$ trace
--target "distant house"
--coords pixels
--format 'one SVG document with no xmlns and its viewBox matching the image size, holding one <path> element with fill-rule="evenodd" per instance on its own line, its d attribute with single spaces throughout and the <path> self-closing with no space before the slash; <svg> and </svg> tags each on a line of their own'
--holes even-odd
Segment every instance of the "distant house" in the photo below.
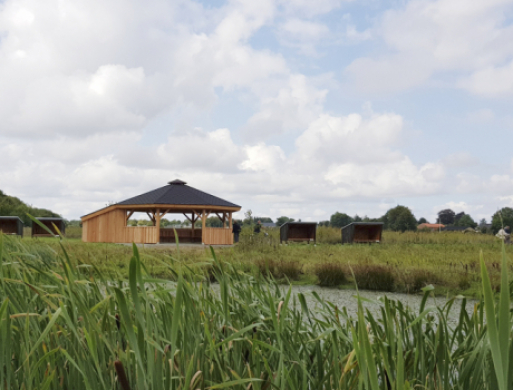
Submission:
<svg viewBox="0 0 513 390">
<path fill-rule="evenodd" d="M 466 231 L 470 228 L 473 232 L 475 230 L 468 226 L 447 226 L 443 228 L 440 230 L 445 231 L 459 231 L 461 232 Z"/>
<path fill-rule="evenodd" d="M 266 222 L 262 223 L 261 222 L 261 226 L 264 228 L 273 228 L 277 227 L 276 223 Z"/>
<path fill-rule="evenodd" d="M 417 230 L 425 230 L 438 231 L 443 229 L 444 227 L 445 229 L 445 225 L 441 224 L 436 224 L 424 223 L 417 226 Z"/>
</svg>

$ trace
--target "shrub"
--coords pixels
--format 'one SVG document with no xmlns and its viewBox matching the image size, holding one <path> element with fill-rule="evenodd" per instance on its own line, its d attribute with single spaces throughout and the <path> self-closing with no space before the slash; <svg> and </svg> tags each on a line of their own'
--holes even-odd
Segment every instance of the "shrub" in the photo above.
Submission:
<svg viewBox="0 0 513 390">
<path fill-rule="evenodd" d="M 316 265 L 314 271 L 319 280 L 319 285 L 324 287 L 337 286 L 342 284 L 347 281 L 344 270 L 343 266 L 339 264 L 335 263 L 322 263 Z"/>
<path fill-rule="evenodd" d="M 380 265 L 357 265 L 353 270 L 355 280 L 359 288 L 378 291 L 388 291 L 390 292 L 395 290 L 395 277 L 391 270 L 388 267 Z"/>
<path fill-rule="evenodd" d="M 432 273 L 428 271 L 423 270 L 413 269 L 406 274 L 404 278 L 404 284 L 405 290 L 409 293 L 417 293 L 421 291 L 425 287 L 430 284 L 434 283 L 437 277 Z"/>
<path fill-rule="evenodd" d="M 277 262 L 276 266 L 278 277 L 286 277 L 290 280 L 298 280 L 301 273 L 301 267 L 298 262 L 290 261 L 281 261 Z"/>
</svg>

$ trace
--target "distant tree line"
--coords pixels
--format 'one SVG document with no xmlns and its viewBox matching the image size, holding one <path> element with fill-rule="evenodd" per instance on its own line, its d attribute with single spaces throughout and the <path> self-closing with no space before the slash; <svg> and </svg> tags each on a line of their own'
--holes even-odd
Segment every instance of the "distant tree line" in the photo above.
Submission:
<svg viewBox="0 0 513 390">
<path fill-rule="evenodd" d="M 353 222 L 382 222 L 386 230 L 398 231 L 402 232 L 416 230 L 418 225 L 429 222 L 422 217 L 417 220 L 410 209 L 405 206 L 399 205 L 390 209 L 382 216 L 378 218 L 361 217 L 357 215 L 353 216 L 336 211 L 331 217 L 329 221 L 321 221 L 318 225 L 341 228 Z M 513 208 L 505 207 L 492 214 L 491 224 L 487 224 L 486 219 L 481 219 L 478 224 L 469 214 L 464 212 L 456 213 L 450 209 L 444 209 L 438 212 L 436 222 L 448 226 L 468 227 L 476 228 L 482 232 L 496 234 L 502 227 L 507 226 L 513 227 Z M 27 214 L 37 217 L 62 217 L 49 209 L 38 208 L 28 205 L 16 197 L 7 195 L 0 189 L 0 216 L 18 216 L 26 226 L 32 226 L 32 222 Z M 242 220 L 233 220 L 243 225 L 253 225 L 257 223 L 274 223 L 271 217 L 253 216 L 252 210 L 248 210 Z M 163 218 L 160 223 L 161 227 L 186 226 L 192 225 L 189 220 L 168 219 Z M 152 221 L 145 219 L 129 219 L 128 226 L 153 226 Z M 209 216 L 206 221 L 206 227 L 222 227 L 222 221 L 216 216 Z M 284 216 L 276 218 L 276 225 L 280 226 L 288 222 L 295 222 L 295 218 Z M 81 226 L 81 221 L 77 220 L 65 221 L 67 226 Z M 202 226 L 201 219 L 194 224 L 198 228 Z"/>
<path fill-rule="evenodd" d="M 32 226 L 32 222 L 27 213 L 35 217 L 61 217 L 60 215 L 50 210 L 39 208 L 34 207 L 23 202 L 19 198 L 7 195 L 2 191 L 0 189 L 0 216 L 18 216 L 23 222 L 27 226 Z"/>
</svg>

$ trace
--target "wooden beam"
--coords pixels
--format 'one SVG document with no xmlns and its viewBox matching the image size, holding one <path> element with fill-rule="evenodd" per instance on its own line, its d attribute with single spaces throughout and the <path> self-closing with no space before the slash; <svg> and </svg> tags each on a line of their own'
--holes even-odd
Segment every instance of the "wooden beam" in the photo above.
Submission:
<svg viewBox="0 0 513 390">
<path fill-rule="evenodd" d="M 202 221 L 202 242 L 203 244 L 205 239 L 206 217 L 206 212 L 204 209 L 202 215 L 203 216 Z"/>
<path fill-rule="evenodd" d="M 194 222 L 193 220 L 194 218 L 194 215 L 192 215 L 192 217 L 193 219 L 190 218 L 189 217 L 187 214 L 183 213 L 183 214 L 191 223 L 195 223 Z"/>
<path fill-rule="evenodd" d="M 160 218 L 161 218 L 166 215 L 169 211 L 169 209 L 167 209 L 167 210 L 161 213 Z"/>
<path fill-rule="evenodd" d="M 160 243 L 160 220 L 161 218 L 160 211 L 158 208 L 156 211 L 156 219 L 155 224 L 157 228 L 157 243 Z"/>
<path fill-rule="evenodd" d="M 130 218 L 134 213 L 134 211 L 130 211 L 130 213 L 127 209 L 127 213 L 125 221 L 125 225 L 127 225 L 127 223 Z"/>
<path fill-rule="evenodd" d="M 123 210 L 134 210 L 145 211 L 152 210 L 159 207 L 169 209 L 170 211 L 174 210 L 176 212 L 190 212 L 192 209 L 192 207 L 196 208 L 203 208 L 207 209 L 211 211 L 224 211 L 233 212 L 240 211 L 241 207 L 208 206 L 204 205 L 185 206 L 183 205 L 172 205 L 168 204 L 164 205 L 158 204 L 148 204 L 146 205 L 112 205 L 88 214 L 81 217 L 81 220 L 84 221 L 106 213 L 111 211 L 120 209 Z"/>
<path fill-rule="evenodd" d="M 152 222 L 153 222 L 153 223 L 155 227 L 156 222 L 155 215 L 153 212 L 151 216 L 150 214 L 151 213 L 147 211 L 146 213 L 149 217 Z"/>
<path fill-rule="evenodd" d="M 232 224 L 232 214 L 230 211 L 229 216 L 229 227 L 231 231 L 233 227 Z"/>
</svg>

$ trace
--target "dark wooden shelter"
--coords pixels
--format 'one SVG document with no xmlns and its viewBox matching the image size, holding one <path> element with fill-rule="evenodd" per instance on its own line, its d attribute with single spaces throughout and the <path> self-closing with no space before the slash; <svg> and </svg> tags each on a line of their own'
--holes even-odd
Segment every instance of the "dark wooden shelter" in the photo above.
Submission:
<svg viewBox="0 0 513 390">
<path fill-rule="evenodd" d="M 24 225 L 21 219 L 17 216 L 0 216 L 0 232 L 4 234 L 11 235 L 16 235 L 23 236 L 23 229 Z"/>
<path fill-rule="evenodd" d="M 65 235 L 65 224 L 63 218 L 53 217 L 36 217 L 35 219 L 42 223 L 45 226 L 53 232 L 53 235 L 49 233 L 35 222 L 32 223 L 32 237 L 49 237 L 56 236 L 60 235 L 55 226 L 56 226 L 62 235 Z"/>
<path fill-rule="evenodd" d="M 351 243 L 380 243 L 382 237 L 383 223 L 379 222 L 354 222 L 348 225 L 347 225 L 341 229 L 342 239 L 342 244 Z"/>
<path fill-rule="evenodd" d="M 316 242 L 316 235 L 317 223 L 313 222 L 285 222 L 280 228 L 280 243 L 285 242 L 291 241 L 298 242 L 306 242 L 310 243 L 311 241 Z"/>
<path fill-rule="evenodd" d="M 167 185 L 107 207 L 82 217 L 82 241 L 89 242 L 138 243 L 153 244 L 171 242 L 175 242 L 174 229 L 167 229 L 160 226 L 161 218 L 168 214 L 183 214 L 191 223 L 191 228 L 176 229 L 180 243 L 194 243 L 210 245 L 233 245 L 232 222 L 232 213 L 239 211 L 242 207 L 189 186 L 181 180 L 173 180 Z M 127 222 L 134 212 L 143 212 L 147 214 L 154 226 L 128 226 Z M 206 227 L 206 220 L 210 214 L 216 215 L 223 222 L 223 227 Z M 198 220 L 202 220 L 202 229 L 197 229 L 194 225 Z"/>
</svg>

